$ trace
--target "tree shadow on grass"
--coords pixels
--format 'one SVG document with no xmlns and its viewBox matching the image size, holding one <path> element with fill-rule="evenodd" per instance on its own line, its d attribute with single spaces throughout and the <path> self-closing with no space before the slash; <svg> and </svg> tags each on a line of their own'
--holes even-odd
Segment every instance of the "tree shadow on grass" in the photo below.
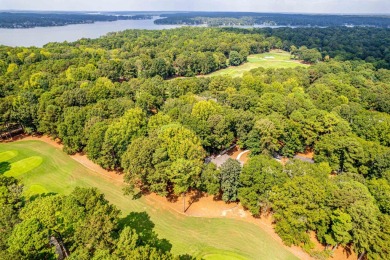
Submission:
<svg viewBox="0 0 390 260">
<path fill-rule="evenodd" d="M 28 200 L 31 202 L 36 200 L 37 199 L 43 198 L 51 196 L 53 196 L 57 195 L 57 193 L 51 192 L 46 192 L 48 193 L 35 194 L 29 197 Z"/>
<path fill-rule="evenodd" d="M 145 212 L 131 212 L 130 214 L 120 220 L 118 224 L 121 229 L 128 226 L 136 231 L 140 239 L 142 244 L 147 245 L 145 244 L 151 245 L 159 249 L 164 252 L 168 252 L 172 249 L 172 244 L 166 239 L 159 239 L 157 234 L 154 230 L 155 224 L 150 220 L 150 216 Z"/>
<path fill-rule="evenodd" d="M 11 164 L 8 162 L 0 162 L 0 174 L 3 174 L 11 169 Z"/>
<path fill-rule="evenodd" d="M 203 258 L 200 259 L 187 254 L 183 255 L 180 255 L 178 259 L 181 260 L 203 260 Z"/>
</svg>

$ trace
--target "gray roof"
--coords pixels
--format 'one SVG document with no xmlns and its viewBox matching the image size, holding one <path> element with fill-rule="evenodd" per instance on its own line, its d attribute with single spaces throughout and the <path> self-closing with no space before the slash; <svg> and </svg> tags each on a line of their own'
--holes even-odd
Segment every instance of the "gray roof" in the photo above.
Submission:
<svg viewBox="0 0 390 260">
<path fill-rule="evenodd" d="M 229 155 L 225 154 L 223 155 L 219 155 L 211 159 L 211 162 L 215 164 L 218 168 L 230 158 Z"/>
<path fill-rule="evenodd" d="M 297 159 L 303 161 L 303 162 L 314 163 L 314 160 L 303 156 L 297 155 L 296 155 L 292 158 Z"/>
</svg>

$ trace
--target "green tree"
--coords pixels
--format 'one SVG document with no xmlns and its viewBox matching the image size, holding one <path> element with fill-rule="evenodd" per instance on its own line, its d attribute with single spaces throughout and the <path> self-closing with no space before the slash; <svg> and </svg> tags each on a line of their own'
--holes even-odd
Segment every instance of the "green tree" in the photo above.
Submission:
<svg viewBox="0 0 390 260">
<path fill-rule="evenodd" d="M 232 66 L 236 66 L 240 65 L 243 61 L 243 57 L 236 51 L 231 51 L 229 55 L 229 64 Z"/>
<path fill-rule="evenodd" d="M 62 122 L 58 126 L 58 133 L 59 137 L 64 145 L 64 151 L 70 154 L 73 154 L 82 151 L 85 145 L 84 140 L 83 132 L 86 118 L 84 110 L 78 107 L 69 107 L 64 111 L 63 118 Z"/>
<path fill-rule="evenodd" d="M 250 149 L 253 154 L 261 154 L 272 155 L 277 152 L 278 152 L 281 147 L 281 143 L 278 141 L 281 135 L 283 130 L 280 125 L 271 120 L 266 118 L 256 121 L 251 131 L 248 135 L 245 145 Z"/>
<path fill-rule="evenodd" d="M 201 101 L 196 103 L 193 107 L 191 115 L 198 119 L 206 120 L 207 121 L 211 115 L 213 115 L 218 114 L 222 112 L 222 109 L 220 105 L 219 104 L 212 100 L 209 100 L 205 101 Z"/>
<path fill-rule="evenodd" d="M 225 202 L 229 202 L 236 201 L 238 197 L 237 196 L 239 184 L 239 180 L 241 171 L 242 170 L 241 165 L 237 160 L 234 160 L 229 158 L 226 162 L 222 164 L 220 169 L 221 175 L 221 182 L 222 198 Z"/>
<path fill-rule="evenodd" d="M 160 141 L 156 138 L 152 138 L 142 137 L 134 140 L 128 147 L 126 151 L 122 156 L 121 165 L 123 167 L 125 174 L 125 181 L 131 185 L 129 191 L 132 191 L 137 184 L 141 184 L 143 188 L 144 186 L 146 189 L 149 185 L 148 177 L 153 176 L 156 170 L 155 168 L 155 164 L 158 164 L 157 158 L 154 154 L 160 145 Z"/>
<path fill-rule="evenodd" d="M 103 194 L 99 193 L 96 189 L 85 189 L 77 188 L 69 195 L 65 196 L 55 195 L 39 198 L 28 204 L 22 211 L 20 215 L 22 221 L 14 229 L 9 239 L 9 251 L 12 253 L 18 253 L 28 258 L 54 257 L 54 248 L 49 246 L 50 238 L 52 235 L 58 239 L 62 239 L 66 248 L 73 254 L 91 256 L 98 250 L 103 250 L 112 248 L 115 243 L 115 233 L 119 212 L 116 208 L 108 203 Z"/>
<path fill-rule="evenodd" d="M 8 167 L 10 167 L 8 163 L 4 162 L 0 162 L 0 207 L 2 212 L 0 215 L 0 251 L 4 251 L 7 247 L 7 240 L 16 224 L 20 222 L 19 213 L 23 205 L 23 197 L 22 199 L 23 186 L 15 179 L 11 177 L 6 177 L 1 174 Z"/>
<path fill-rule="evenodd" d="M 169 171 L 170 179 L 174 185 L 174 194 L 183 196 L 183 212 L 186 212 L 185 199 L 186 194 L 191 187 L 195 187 L 195 185 L 200 175 L 202 169 L 199 161 L 192 161 L 184 159 L 178 159 L 171 164 Z"/>
<path fill-rule="evenodd" d="M 389 182 L 385 179 L 373 179 L 368 181 L 367 185 L 371 193 L 375 199 L 380 210 L 385 214 L 390 214 L 390 186 Z"/>
<path fill-rule="evenodd" d="M 287 245 L 293 244 L 298 245 L 302 243 L 307 244 L 311 242 L 307 232 L 309 230 L 317 231 L 317 236 L 323 233 L 323 230 L 328 227 L 330 210 L 327 204 L 327 200 L 330 196 L 329 184 L 325 181 L 321 182 L 318 179 L 308 175 L 295 177 L 291 180 L 281 185 L 274 187 L 270 197 L 276 223 L 276 231 Z"/>
<path fill-rule="evenodd" d="M 103 155 L 101 154 L 105 136 L 105 134 L 108 128 L 108 126 L 107 122 L 103 121 L 104 122 L 99 122 L 93 125 L 89 130 L 87 145 L 86 144 L 85 150 L 87 154 L 88 158 L 95 162 L 99 163 L 99 159 Z"/>
<path fill-rule="evenodd" d="M 201 181 L 198 187 L 200 190 L 205 191 L 209 194 L 212 195 L 218 195 L 220 191 L 221 187 L 221 177 L 220 172 L 217 168 L 215 164 L 211 163 L 209 163 L 203 167 L 201 175 Z"/>
<path fill-rule="evenodd" d="M 351 234 L 350 233 L 353 227 L 352 220 L 351 216 L 349 214 L 345 213 L 338 209 L 337 208 L 334 212 L 333 210 L 331 217 L 330 215 L 331 221 L 331 225 L 330 234 L 325 235 L 325 240 L 327 244 L 335 246 L 333 247 L 334 251 L 338 246 L 340 243 L 343 247 L 344 246 L 350 242 L 351 242 L 352 238 Z"/>
<path fill-rule="evenodd" d="M 129 110 L 117 121 L 111 124 L 107 129 L 105 133 L 104 142 L 102 148 L 102 152 L 101 165 L 106 168 L 110 169 L 114 169 L 120 167 L 120 163 L 121 157 L 126 150 L 128 145 L 132 142 L 132 140 L 143 135 L 146 130 L 146 116 L 144 112 L 139 108 L 135 108 Z"/>
<path fill-rule="evenodd" d="M 369 254 L 375 250 L 380 232 L 380 222 L 378 221 L 379 213 L 378 207 L 372 202 L 368 203 L 364 203 L 363 201 L 359 201 L 354 204 L 347 210 L 352 219 L 353 227 L 351 231 L 355 250 L 359 255 L 359 257 Z"/>
<path fill-rule="evenodd" d="M 147 188 L 162 195 L 167 195 L 167 190 L 169 183 L 179 183 L 178 187 L 185 186 L 186 183 L 194 187 L 200 174 L 201 168 L 200 166 L 204 159 L 205 153 L 200 143 L 200 139 L 190 130 L 178 124 L 170 124 L 162 127 L 150 137 L 135 139 L 133 143 L 129 145 L 127 150 L 122 157 L 122 166 L 126 174 L 125 177 L 126 182 L 130 184 L 130 190 L 135 186 L 139 186 Z M 184 172 L 184 165 L 188 165 L 189 172 Z M 184 192 L 179 192 L 175 194 L 181 194 Z M 190 162 L 193 164 L 190 168 Z M 190 175 L 182 175 L 185 173 Z M 196 174 L 189 174 L 192 173 L 196 172 Z M 174 182 L 173 178 L 177 179 Z"/>
<path fill-rule="evenodd" d="M 161 148 L 166 150 L 168 156 L 171 161 L 173 161 L 181 158 L 191 160 L 201 160 L 205 157 L 205 153 L 201 145 L 200 140 L 194 132 L 178 124 L 170 124 L 161 128 L 158 134 L 158 138 L 160 139 L 162 143 Z"/>
<path fill-rule="evenodd" d="M 269 211 L 271 206 L 269 199 L 272 189 L 275 186 L 284 183 L 287 179 L 287 175 L 282 170 L 282 165 L 275 160 L 265 156 L 261 155 L 252 157 L 244 166 L 240 178 L 240 187 L 238 190 L 238 197 L 242 205 L 250 211 L 254 216 L 258 216 L 262 213 Z"/>
<path fill-rule="evenodd" d="M 296 58 L 303 60 L 307 62 L 314 63 L 319 61 L 322 60 L 322 56 L 320 52 L 316 49 L 309 49 L 305 46 L 300 47 L 295 53 Z"/>
<path fill-rule="evenodd" d="M 346 181 L 342 178 L 336 178 L 335 181 L 337 186 L 333 191 L 333 197 L 331 204 L 346 213 L 349 214 L 352 220 L 352 229 L 350 233 L 352 237 L 352 241 L 354 245 L 355 252 L 361 256 L 375 252 L 377 249 L 378 234 L 380 234 L 380 221 L 379 223 L 380 212 L 378 207 L 375 203 L 375 200 L 370 193 L 367 187 L 363 184 L 352 180 Z"/>
<path fill-rule="evenodd" d="M 13 255 L 20 255 L 27 259 L 54 258 L 54 249 L 49 246 L 49 232 L 42 224 L 37 218 L 33 218 L 25 220 L 16 226 L 8 240 L 9 242 L 9 246 L 8 251 Z"/>
<path fill-rule="evenodd" d="M 361 144 L 357 139 L 352 136 L 340 136 L 337 134 L 324 135 L 316 144 L 315 147 L 316 154 L 315 159 L 316 162 L 328 162 L 334 171 L 341 172 L 357 172 L 358 168 L 364 161 L 364 153 L 363 148 Z"/>
<path fill-rule="evenodd" d="M 169 115 L 166 115 L 162 112 L 160 112 L 155 115 L 151 116 L 148 121 L 148 132 L 150 133 L 154 131 L 159 129 L 161 127 L 168 124 L 172 121 Z"/>
</svg>

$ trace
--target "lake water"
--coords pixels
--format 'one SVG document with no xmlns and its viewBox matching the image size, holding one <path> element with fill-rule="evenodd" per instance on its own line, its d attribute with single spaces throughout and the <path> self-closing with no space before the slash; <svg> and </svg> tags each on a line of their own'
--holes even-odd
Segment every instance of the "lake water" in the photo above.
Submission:
<svg viewBox="0 0 390 260">
<path fill-rule="evenodd" d="M 156 30 L 176 28 L 181 26 L 175 25 L 157 25 L 153 23 L 156 18 L 149 20 L 123 20 L 111 22 L 98 22 L 91 24 L 81 24 L 53 27 L 41 27 L 22 29 L 6 29 L 0 28 L 0 45 L 14 46 L 21 46 L 28 47 L 32 46 L 41 47 L 50 42 L 61 42 L 66 41 L 71 42 L 83 38 L 97 38 L 111 32 L 116 32 L 128 29 L 141 29 Z"/>
</svg>

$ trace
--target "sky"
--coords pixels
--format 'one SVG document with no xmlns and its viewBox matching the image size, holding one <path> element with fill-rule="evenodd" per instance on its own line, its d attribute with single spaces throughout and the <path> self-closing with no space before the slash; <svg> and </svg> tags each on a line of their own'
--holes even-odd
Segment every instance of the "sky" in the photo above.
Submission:
<svg viewBox="0 0 390 260">
<path fill-rule="evenodd" d="M 240 11 L 263 12 L 281 12 L 304 13 L 371 13 L 390 14 L 390 0 L 0 0 L 0 10 L 7 10 L 11 9 L 22 10 L 45 10 L 68 11 L 164 11 Z"/>
</svg>

